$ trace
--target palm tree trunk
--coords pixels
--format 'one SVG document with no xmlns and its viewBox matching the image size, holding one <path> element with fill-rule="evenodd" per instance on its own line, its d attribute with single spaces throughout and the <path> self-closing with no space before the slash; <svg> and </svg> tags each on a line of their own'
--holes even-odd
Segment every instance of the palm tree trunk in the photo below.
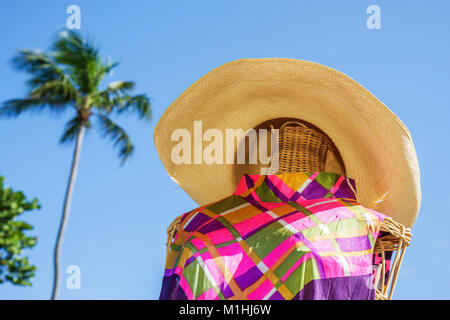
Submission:
<svg viewBox="0 0 450 320">
<path fill-rule="evenodd" d="M 56 300 L 58 297 L 60 282 L 61 279 L 60 272 L 61 252 L 63 239 L 69 216 L 71 200 L 75 183 L 78 167 L 81 150 L 82 141 L 84 136 L 85 130 L 84 124 L 81 127 L 77 135 L 76 145 L 74 150 L 71 169 L 70 175 L 66 191 L 63 210 L 62 217 L 59 228 L 54 251 L 54 276 L 52 293 L 51 298 L 52 300 Z"/>
</svg>

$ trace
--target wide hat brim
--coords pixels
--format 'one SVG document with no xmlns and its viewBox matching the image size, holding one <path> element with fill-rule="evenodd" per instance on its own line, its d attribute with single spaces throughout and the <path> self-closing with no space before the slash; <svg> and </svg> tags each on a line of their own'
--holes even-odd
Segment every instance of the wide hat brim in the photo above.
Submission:
<svg viewBox="0 0 450 320">
<path fill-rule="evenodd" d="M 346 175 L 356 180 L 358 202 L 369 208 L 374 208 L 408 227 L 412 226 L 417 216 L 421 200 L 419 167 L 416 154 L 409 131 L 394 113 L 368 91 L 349 77 L 331 68 L 315 63 L 293 59 L 277 58 L 261 59 L 241 59 L 223 65 L 211 71 L 194 83 L 175 100 L 162 116 L 154 130 L 155 146 L 167 172 L 191 198 L 201 206 L 229 196 L 236 188 L 235 164 L 175 164 L 171 157 L 172 150 L 178 142 L 171 141 L 171 136 L 175 129 L 185 128 L 193 135 L 194 121 L 202 121 L 203 132 L 211 128 L 222 130 L 242 128 L 245 132 L 269 120 L 279 118 L 293 118 L 307 121 L 325 132 L 338 149 L 345 166 Z"/>
</svg>

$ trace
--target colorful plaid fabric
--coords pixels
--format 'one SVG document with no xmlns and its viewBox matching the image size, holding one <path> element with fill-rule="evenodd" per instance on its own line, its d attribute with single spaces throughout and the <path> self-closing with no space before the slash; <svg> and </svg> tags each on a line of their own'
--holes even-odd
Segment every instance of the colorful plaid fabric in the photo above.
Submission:
<svg viewBox="0 0 450 320">
<path fill-rule="evenodd" d="M 384 215 L 364 207 L 356 201 L 356 188 L 354 180 L 334 173 L 317 172 L 313 173 L 288 173 L 276 175 L 244 175 L 232 195 L 219 201 L 196 209 L 184 214 L 167 258 L 160 299 L 374 299 L 372 263 L 373 259 L 373 249 Z"/>
</svg>

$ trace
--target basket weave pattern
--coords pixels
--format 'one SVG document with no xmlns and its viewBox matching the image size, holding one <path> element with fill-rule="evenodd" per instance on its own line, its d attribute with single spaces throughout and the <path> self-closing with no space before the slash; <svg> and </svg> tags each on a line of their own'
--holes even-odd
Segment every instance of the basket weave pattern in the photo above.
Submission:
<svg viewBox="0 0 450 320">
<path fill-rule="evenodd" d="M 279 130 L 279 166 L 278 173 L 295 172 L 312 171 L 310 172 L 324 171 L 325 161 L 329 143 L 330 143 L 327 137 L 300 122 L 289 121 L 283 124 Z"/>
<path fill-rule="evenodd" d="M 377 300 L 391 300 L 393 294 L 398 276 L 399 271 L 402 263 L 406 248 L 410 243 L 412 234 L 410 229 L 386 216 L 379 230 L 382 231 L 387 232 L 387 235 L 377 238 L 374 249 L 374 254 L 381 254 L 382 260 L 378 267 L 374 281 L 376 297 Z M 388 278 L 386 280 L 386 252 L 393 252 L 393 259 L 391 259 L 391 267 Z"/>
</svg>

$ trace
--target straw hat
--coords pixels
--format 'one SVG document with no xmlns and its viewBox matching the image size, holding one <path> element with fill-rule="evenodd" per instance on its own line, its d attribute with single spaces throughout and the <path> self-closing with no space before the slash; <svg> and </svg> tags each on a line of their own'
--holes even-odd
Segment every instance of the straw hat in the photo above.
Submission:
<svg viewBox="0 0 450 320">
<path fill-rule="evenodd" d="M 381 102 L 355 81 L 338 71 L 316 63 L 284 58 L 269 58 L 265 59 L 243 59 L 227 63 L 211 71 L 193 84 L 176 99 L 165 112 L 155 128 L 154 139 L 158 153 L 168 173 L 190 197 L 200 205 L 208 204 L 230 195 L 236 187 L 236 164 L 175 164 L 171 158 L 172 150 L 179 142 L 171 140 L 172 131 L 183 127 L 193 136 L 194 121 L 202 121 L 202 131 L 213 128 L 225 133 L 226 129 L 242 129 L 246 131 L 272 119 L 291 118 L 306 121 L 323 131 L 331 140 L 338 150 L 344 164 L 346 176 L 354 178 L 356 182 L 358 202 L 369 208 L 373 208 L 390 216 L 407 227 L 411 227 L 417 216 L 421 200 L 419 167 L 411 136 L 405 125 Z"/>
</svg>

